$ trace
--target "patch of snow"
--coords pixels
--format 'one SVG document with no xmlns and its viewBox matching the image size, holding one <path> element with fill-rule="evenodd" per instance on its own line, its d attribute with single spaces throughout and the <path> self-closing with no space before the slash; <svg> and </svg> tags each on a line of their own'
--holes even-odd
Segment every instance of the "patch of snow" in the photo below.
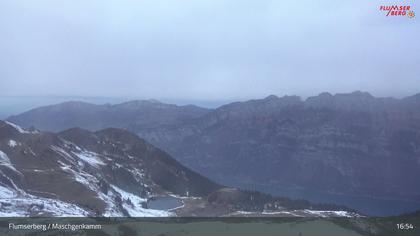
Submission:
<svg viewBox="0 0 420 236">
<path fill-rule="evenodd" d="M 263 211 L 262 214 L 265 215 L 270 215 L 285 214 L 290 215 L 294 217 L 298 217 L 303 215 L 296 214 L 295 211 Z"/>
<path fill-rule="evenodd" d="M 111 185 L 111 186 L 114 190 L 120 194 L 123 199 L 128 199 L 140 202 L 145 202 L 148 200 L 143 198 L 142 198 L 136 195 L 125 191 L 121 189 L 114 185 Z"/>
<path fill-rule="evenodd" d="M 0 217 L 15 217 L 32 216 L 38 213 L 45 213 L 49 215 L 56 216 L 64 217 L 83 216 L 88 216 L 89 212 L 73 204 L 68 203 L 55 199 L 39 197 L 29 194 L 20 189 L 12 182 L 14 189 L 4 186 L 0 185 Z M 1 171 L 0 173 L 5 177 L 7 177 Z"/>
<path fill-rule="evenodd" d="M 320 217 L 326 217 L 326 215 L 327 211 L 323 211 L 309 210 L 303 210 L 304 213 L 317 216 Z"/>
<path fill-rule="evenodd" d="M 97 192 L 99 188 L 96 184 L 100 181 L 97 178 L 92 175 L 89 174 L 84 171 L 80 170 L 74 171 L 71 166 L 66 164 L 61 161 L 59 161 L 57 162 L 61 165 L 60 168 L 64 171 L 72 174 L 74 179 L 75 180 L 80 183 L 84 185 L 90 189 L 95 192 Z"/>
<path fill-rule="evenodd" d="M 100 159 L 98 154 L 93 152 L 87 151 L 82 151 L 78 153 L 76 152 L 71 152 L 75 155 L 80 159 L 86 163 L 92 166 L 97 167 L 100 165 L 106 165 L 106 163 L 105 163 Z"/>
<path fill-rule="evenodd" d="M 99 180 L 95 177 L 94 176 L 82 171 L 80 172 L 72 172 L 74 173 L 74 177 L 76 181 L 83 184 L 89 188 L 90 189 L 96 192 L 98 191 L 99 187 L 97 187 L 97 185 L 99 182 Z"/>
<path fill-rule="evenodd" d="M 58 217 L 73 217 L 90 216 L 89 212 L 73 204 L 68 203 L 55 199 L 43 198 L 27 194 L 24 196 L 9 198 L 0 198 L 0 217 L 16 217 L 35 216 L 40 214 L 44 215 L 46 214 Z"/>
<path fill-rule="evenodd" d="M 60 168 L 65 171 L 71 168 L 71 166 L 66 164 L 65 163 L 61 161 L 56 161 L 60 164 Z"/>
<path fill-rule="evenodd" d="M 173 213 L 171 213 L 167 211 L 160 210 L 146 209 L 142 207 L 142 203 L 147 201 L 147 200 L 136 195 L 125 191 L 113 185 L 111 185 L 112 188 L 118 193 L 119 193 L 123 201 L 123 206 L 124 208 L 128 213 L 131 217 L 164 217 L 173 216 Z"/>
<path fill-rule="evenodd" d="M 0 165 L 11 165 L 10 160 L 6 154 L 0 150 Z"/>
<path fill-rule="evenodd" d="M 4 178 L 8 180 L 13 187 L 15 191 L 17 191 L 19 193 L 24 193 L 24 191 L 19 188 L 10 177 L 3 173 L 4 172 L 0 170 L 0 173 L 3 177 Z M 20 172 L 17 173 L 21 174 Z"/>
<path fill-rule="evenodd" d="M 30 134 L 39 133 L 36 131 L 32 132 L 28 131 L 17 125 L 8 121 L 6 121 L 4 122 L 16 129 L 19 133 L 26 134 Z"/>
<path fill-rule="evenodd" d="M 13 148 L 17 146 L 19 144 L 14 140 L 9 140 L 8 145 L 8 146 Z"/>
<path fill-rule="evenodd" d="M 107 206 L 104 213 L 103 214 L 104 217 L 121 217 L 125 215 L 116 207 L 114 200 L 115 198 L 114 192 L 110 191 L 106 194 L 102 193 L 103 192 L 98 192 L 98 197 L 104 201 L 107 205 Z"/>
<path fill-rule="evenodd" d="M 60 140 L 65 144 L 63 145 L 67 148 L 74 148 L 79 151 L 82 151 L 82 149 L 75 144 L 67 140 L 60 138 Z"/>
<path fill-rule="evenodd" d="M 255 212 L 241 211 L 237 211 L 231 214 L 234 215 L 244 215 L 255 214 Z"/>
<path fill-rule="evenodd" d="M 0 166 L 5 166 L 15 171 L 16 172 L 22 174 L 17 170 L 16 170 L 14 166 L 11 164 L 10 160 L 6 154 L 0 150 Z"/>
<path fill-rule="evenodd" d="M 287 211 L 289 210 L 279 211 L 271 211 L 255 212 L 241 211 L 237 211 L 229 215 L 249 215 L 254 214 L 259 215 L 257 214 L 266 215 L 289 215 L 293 217 L 322 217 L 320 218 L 329 217 L 360 217 L 360 215 L 353 213 L 345 211 L 330 211 L 314 210 L 310 210 L 304 209 L 306 210 L 293 210 Z"/>
<path fill-rule="evenodd" d="M 11 189 L 0 185 L 0 199 L 11 198 L 12 198 L 16 196 L 16 192 Z"/>
<path fill-rule="evenodd" d="M 174 194 L 167 194 L 170 196 L 175 198 L 184 199 L 191 199 L 195 200 L 202 199 L 201 197 L 185 196 L 182 196 Z"/>
<path fill-rule="evenodd" d="M 32 147 L 29 147 L 29 151 L 33 156 L 37 156 L 31 148 Z"/>
<path fill-rule="evenodd" d="M 346 217 L 351 217 L 352 215 L 352 214 L 346 211 L 334 211 L 331 213 L 337 215 L 335 216 Z"/>
<path fill-rule="evenodd" d="M 302 215 L 296 214 L 295 211 L 290 212 L 286 211 L 285 211 L 281 213 L 286 214 L 293 216 L 291 217 L 302 217 Z"/>
<path fill-rule="evenodd" d="M 65 171 L 72 174 L 74 179 L 78 182 L 82 184 L 91 190 L 97 193 L 98 198 L 102 200 L 106 204 L 106 208 L 103 214 L 104 217 L 120 217 L 124 216 L 115 203 L 115 199 L 116 195 L 111 191 L 106 192 L 108 193 L 103 193 L 100 189 L 99 184 L 98 186 L 99 180 L 94 176 L 89 174 L 82 170 L 78 169 L 76 170 L 72 169 L 72 166 L 66 164 L 60 161 L 57 162 L 62 166 L 60 168 Z"/>
<path fill-rule="evenodd" d="M 77 164 L 77 162 L 73 156 L 72 156 L 67 152 L 63 149 L 59 147 L 55 146 L 51 146 L 50 148 L 55 152 L 71 163 L 75 165 Z"/>
<path fill-rule="evenodd" d="M 353 217 L 358 216 L 357 214 L 345 211 L 330 211 L 312 210 L 303 210 L 303 212 L 310 214 L 312 214 L 316 216 L 323 217 Z"/>
<path fill-rule="evenodd" d="M 350 212 L 344 211 L 332 211 L 314 210 L 310 210 L 307 209 L 303 210 L 283 211 L 273 212 L 267 212 L 265 211 L 261 213 L 265 215 L 285 214 L 289 214 L 293 216 L 300 217 L 304 217 L 308 216 L 313 217 L 351 217 L 358 216 L 355 214 Z"/>
<path fill-rule="evenodd" d="M 131 168 L 133 169 L 127 169 L 133 176 L 136 180 L 136 181 L 140 182 L 145 176 L 144 171 L 142 170 L 140 170 L 136 168 Z"/>
</svg>

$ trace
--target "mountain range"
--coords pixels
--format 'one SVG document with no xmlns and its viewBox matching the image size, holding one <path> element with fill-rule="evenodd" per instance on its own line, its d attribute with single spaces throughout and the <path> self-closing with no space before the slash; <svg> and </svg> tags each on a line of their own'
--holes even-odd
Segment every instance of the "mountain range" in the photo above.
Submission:
<svg viewBox="0 0 420 236">
<path fill-rule="evenodd" d="M 216 184 L 184 167 L 165 153 L 142 140 L 135 135 L 123 130 L 112 128 L 99 131 L 94 133 L 77 128 L 67 130 L 58 134 L 46 133 L 25 130 L 13 124 L 0 121 L 0 167 L 1 209 L 2 214 L 30 215 L 45 214 L 75 215 L 134 216 L 154 216 L 169 215 L 165 212 L 156 210 L 144 209 L 144 203 L 147 198 L 154 195 L 165 195 L 169 193 L 181 196 L 204 196 L 221 187 Z"/>
<path fill-rule="evenodd" d="M 157 127 L 170 124 L 180 124 L 201 116 L 209 112 L 211 110 L 191 105 L 181 106 L 161 103 L 155 100 L 136 100 L 115 105 L 107 104 L 103 105 L 99 105 L 82 102 L 65 102 L 58 105 L 42 107 L 31 110 L 28 115 L 18 116 L 13 116 L 7 119 L 25 127 L 33 126 L 41 130 L 56 132 L 62 131 L 69 128 L 80 127 L 93 131 L 111 127 L 118 128 L 126 128 L 130 130 L 139 130 Z"/>
<path fill-rule="evenodd" d="M 420 202 L 420 94 L 400 99 L 374 97 L 368 93 L 359 91 L 347 94 L 334 94 L 324 93 L 304 100 L 296 96 L 279 97 L 272 95 L 265 98 L 227 104 L 216 109 L 207 109 L 194 106 L 180 106 L 165 104 L 155 101 L 135 101 L 114 105 L 95 105 L 77 102 L 70 102 L 34 109 L 16 116 L 12 116 L 7 119 L 24 127 L 34 127 L 41 130 L 52 131 L 59 131 L 74 127 L 79 127 L 94 131 L 106 127 L 114 127 L 127 129 L 168 153 L 184 165 L 217 182 L 230 186 L 272 189 L 280 187 L 313 190 L 345 195 L 400 199 Z"/>
<path fill-rule="evenodd" d="M 346 208 L 333 205 L 317 205 L 304 201 L 276 198 L 256 192 L 249 192 L 222 186 L 186 168 L 163 151 L 148 143 L 134 134 L 122 129 L 112 128 L 92 132 L 78 128 L 69 129 L 59 133 L 50 133 L 24 129 L 12 123 L 0 121 L 0 216 L 126 216 L 136 217 L 165 216 L 204 216 L 241 215 L 244 211 L 257 215 L 270 210 L 270 214 L 313 216 L 353 216 L 358 214 Z"/>
</svg>

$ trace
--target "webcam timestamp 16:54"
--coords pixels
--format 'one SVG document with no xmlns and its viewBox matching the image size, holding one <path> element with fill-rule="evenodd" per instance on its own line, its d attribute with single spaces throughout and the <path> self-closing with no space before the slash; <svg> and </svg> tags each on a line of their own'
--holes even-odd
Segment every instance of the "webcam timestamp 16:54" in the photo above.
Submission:
<svg viewBox="0 0 420 236">
<path fill-rule="evenodd" d="M 400 223 L 396 224 L 397 229 L 400 230 L 414 230 L 415 228 L 415 226 L 411 223 Z"/>
</svg>

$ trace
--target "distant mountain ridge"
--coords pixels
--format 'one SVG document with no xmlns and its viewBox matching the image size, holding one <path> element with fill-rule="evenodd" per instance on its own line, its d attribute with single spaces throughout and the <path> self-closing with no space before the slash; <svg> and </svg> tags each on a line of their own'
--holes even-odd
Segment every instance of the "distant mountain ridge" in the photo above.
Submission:
<svg viewBox="0 0 420 236">
<path fill-rule="evenodd" d="M 377 98 L 365 92 L 357 91 L 349 94 L 334 94 L 325 93 L 303 100 L 297 96 L 289 96 L 279 97 L 272 95 L 262 99 L 231 103 L 212 110 L 207 109 L 194 117 L 174 119 L 169 122 L 154 123 L 137 126 L 126 123 L 125 127 L 153 144 L 169 153 L 183 164 L 223 184 L 238 186 L 251 185 L 264 185 L 269 187 L 286 186 L 296 188 L 307 188 L 334 193 L 376 197 L 382 197 L 420 201 L 420 94 L 401 99 L 389 98 Z M 59 112 L 52 112 L 56 106 L 47 107 L 40 119 L 35 119 L 32 111 L 8 119 L 26 127 L 34 126 L 40 128 L 30 120 L 41 121 L 41 127 L 47 127 L 56 120 L 68 118 L 74 125 L 86 128 L 83 117 L 88 117 L 89 111 L 85 111 L 78 121 Z"/>
<path fill-rule="evenodd" d="M 110 127 L 123 128 L 127 128 L 133 130 L 152 127 L 169 124 L 178 124 L 184 121 L 198 117 L 209 112 L 209 109 L 199 107 L 191 105 L 180 106 L 162 103 L 156 100 L 136 100 L 114 105 L 107 104 L 103 105 L 97 105 L 84 102 L 71 101 L 62 103 L 55 105 L 36 108 L 17 116 L 12 116 L 7 119 L 24 127 L 34 126 L 41 130 L 56 132 L 75 127 L 81 127 L 92 131 Z"/>
<path fill-rule="evenodd" d="M 322 93 L 317 96 L 308 97 L 305 101 L 298 96 L 289 96 L 279 97 L 271 95 L 263 99 L 250 100 L 246 102 L 235 102 L 223 105 L 216 109 L 205 108 L 193 105 L 185 105 L 181 106 L 163 103 L 153 99 L 147 100 L 135 100 L 113 105 L 110 104 L 98 105 L 85 102 L 72 101 L 35 108 L 17 115 L 10 116 L 6 119 L 25 127 L 33 126 L 41 130 L 56 132 L 75 127 L 81 127 L 92 131 L 110 127 L 125 128 L 134 132 L 145 129 L 168 125 L 177 125 L 183 123 L 187 123 L 195 119 L 214 111 L 216 112 L 227 109 L 233 109 L 237 106 L 246 105 L 262 106 L 258 109 L 276 109 L 289 105 L 302 106 L 316 108 L 325 108 L 341 110 L 357 110 L 368 111 L 370 108 L 377 111 L 382 110 L 394 110 L 402 106 L 408 109 L 415 106 L 420 103 L 420 94 L 401 99 L 397 99 L 389 97 L 385 98 L 376 98 L 366 92 L 355 91 L 357 92 L 345 94 L 337 94 L 333 95 L 326 92 Z"/>
<path fill-rule="evenodd" d="M 367 93 L 357 92 L 349 94 L 339 94 L 333 95 L 325 93 L 303 100 L 296 96 L 288 96 L 282 97 L 270 96 L 264 99 L 233 103 L 220 107 L 189 124 L 148 130 L 138 134 L 158 146 L 166 150 L 183 163 L 192 168 L 219 181 L 230 179 L 240 185 L 250 182 L 285 186 L 283 185 L 306 187 L 333 192 L 377 196 L 387 196 L 420 200 L 420 192 L 411 186 L 420 186 L 420 96 L 416 95 L 402 99 L 384 98 L 376 98 Z"/>
</svg>

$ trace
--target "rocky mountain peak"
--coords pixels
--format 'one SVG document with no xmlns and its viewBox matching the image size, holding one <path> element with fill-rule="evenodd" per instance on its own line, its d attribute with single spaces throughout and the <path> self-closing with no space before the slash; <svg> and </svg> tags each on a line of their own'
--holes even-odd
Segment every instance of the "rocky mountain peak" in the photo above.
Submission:
<svg viewBox="0 0 420 236">
<path fill-rule="evenodd" d="M 160 101 L 153 99 L 149 99 L 151 100 L 134 100 L 115 105 L 116 107 L 132 109 L 138 109 L 144 107 L 151 106 L 164 107 L 168 107 L 173 106 L 175 105 L 161 103 Z"/>
<path fill-rule="evenodd" d="M 263 99 L 267 101 L 271 100 L 275 100 L 279 99 L 279 97 L 275 95 L 270 95 L 265 98 Z"/>
<path fill-rule="evenodd" d="M 338 93 L 334 95 L 326 92 L 322 93 L 317 96 L 310 97 L 306 99 L 305 104 L 310 107 L 323 108 L 327 108 L 337 110 L 357 110 L 362 111 L 383 109 L 383 100 L 379 98 L 376 98 L 367 92 L 355 91 L 351 93 Z"/>
</svg>

